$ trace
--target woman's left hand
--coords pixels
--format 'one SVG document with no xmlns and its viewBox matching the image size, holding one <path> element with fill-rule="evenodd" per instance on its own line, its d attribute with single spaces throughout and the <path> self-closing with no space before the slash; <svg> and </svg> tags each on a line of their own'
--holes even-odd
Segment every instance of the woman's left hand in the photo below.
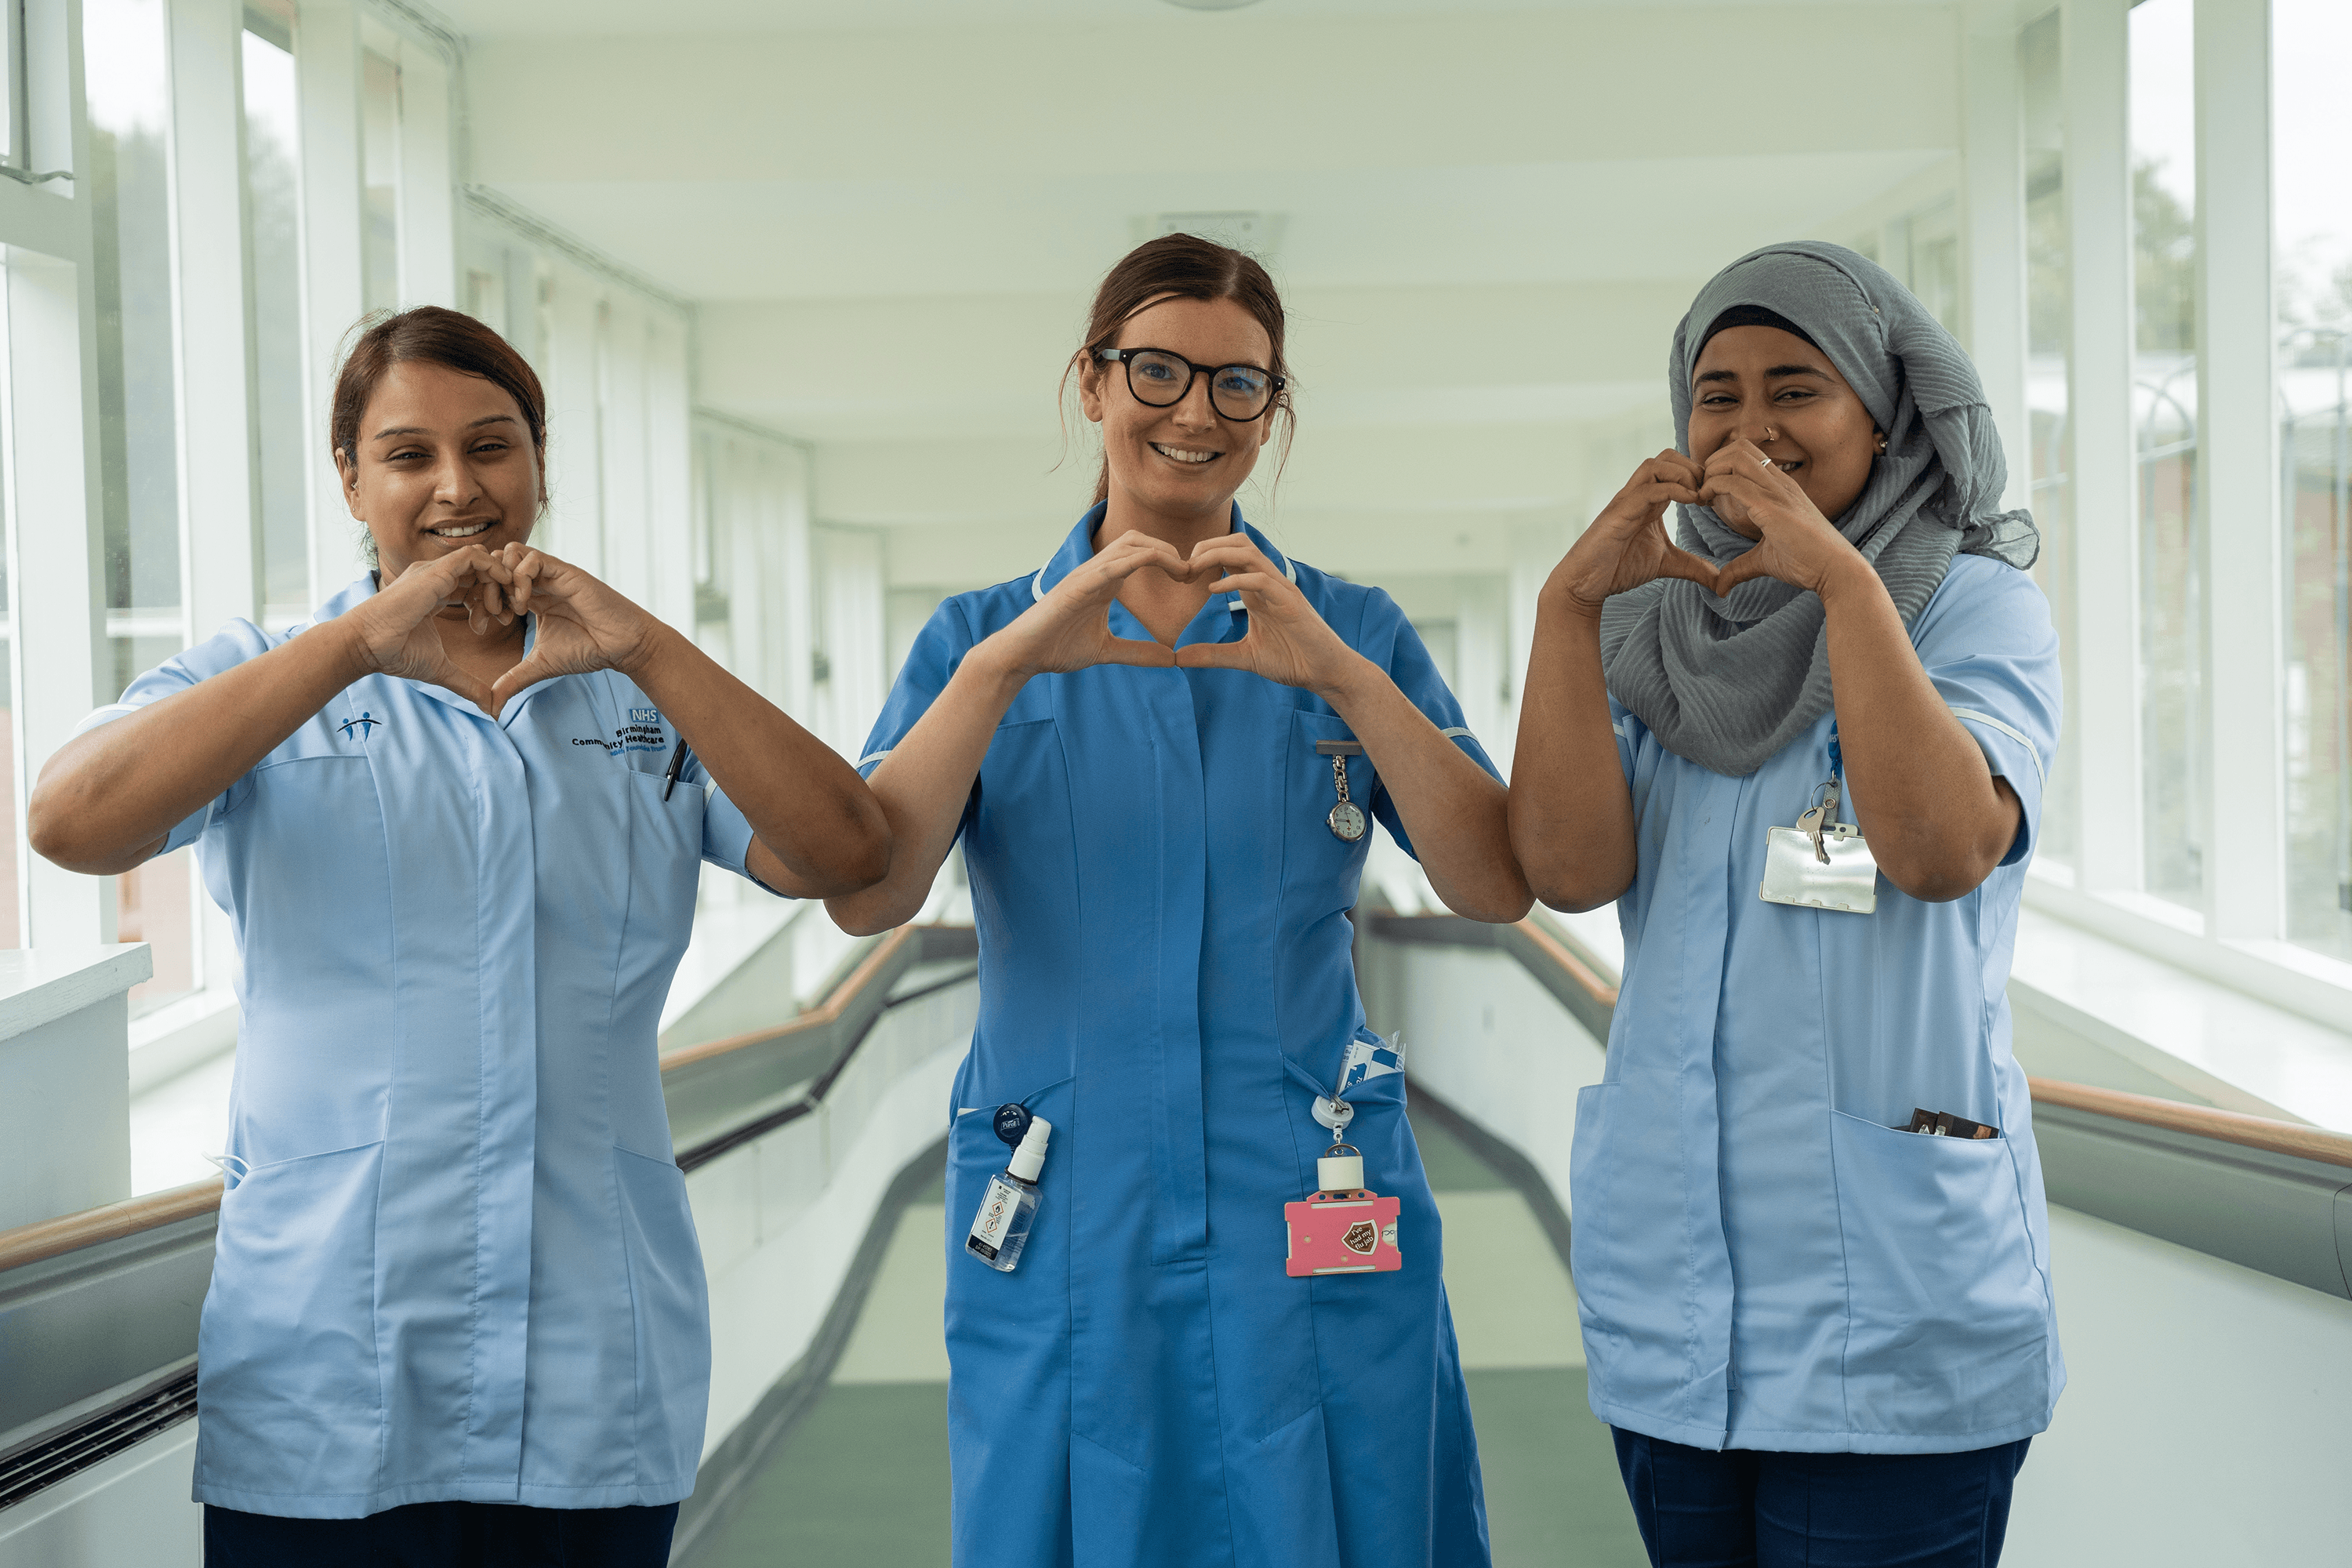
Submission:
<svg viewBox="0 0 2352 1568">
<path fill-rule="evenodd" d="M 1326 623 L 1299 589 L 1244 533 L 1235 531 L 1196 545 L 1190 558 L 1193 577 L 1213 576 L 1208 591 L 1211 595 L 1239 592 L 1248 617 L 1247 634 L 1239 641 L 1193 643 L 1176 649 L 1178 667 L 1244 668 L 1281 684 L 1308 689 L 1327 699 L 1341 683 L 1359 657 Z"/>
<path fill-rule="evenodd" d="M 1705 461 L 1700 500 L 1735 528 L 1752 528 L 1761 535 L 1757 545 L 1720 567 L 1715 592 L 1726 595 L 1739 583 L 1767 575 L 1798 588 L 1820 593 L 1833 575 L 1863 560 L 1853 547 L 1825 518 L 1791 476 L 1781 471 L 1762 450 L 1746 439 L 1734 439 L 1717 450 Z"/>
<path fill-rule="evenodd" d="M 535 614 L 539 618 L 530 654 L 500 676 L 493 685 L 490 710 L 494 717 L 515 694 L 541 680 L 611 668 L 629 674 L 649 655 L 663 627 L 651 615 L 582 569 L 520 542 L 508 544 L 496 557 L 512 574 L 512 582 L 502 589 L 506 615 Z M 499 606 L 485 606 L 496 615 Z"/>
</svg>

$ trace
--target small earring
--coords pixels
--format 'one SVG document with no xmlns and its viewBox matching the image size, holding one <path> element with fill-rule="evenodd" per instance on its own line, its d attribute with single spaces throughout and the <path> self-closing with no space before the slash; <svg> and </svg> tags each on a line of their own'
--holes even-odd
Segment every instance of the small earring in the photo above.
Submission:
<svg viewBox="0 0 2352 1568">
<path fill-rule="evenodd" d="M 1875 449 L 1878 454 L 1884 455 L 1888 450 L 1887 438 L 1882 432 L 1877 437 Z"/>
</svg>

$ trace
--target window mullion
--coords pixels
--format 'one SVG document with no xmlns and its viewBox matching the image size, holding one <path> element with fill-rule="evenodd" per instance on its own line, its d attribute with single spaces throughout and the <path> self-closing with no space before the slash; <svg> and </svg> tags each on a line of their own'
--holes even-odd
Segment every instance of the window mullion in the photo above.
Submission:
<svg viewBox="0 0 2352 1568">
<path fill-rule="evenodd" d="M 313 426 L 304 447 L 310 478 L 310 599 L 315 605 L 350 582 L 360 571 L 355 534 L 328 446 L 327 419 L 337 352 L 343 335 L 363 311 L 363 239 L 359 16 L 347 0 L 304 0 L 294 39 L 301 132 L 300 175 L 304 283 L 306 404 Z"/>
<path fill-rule="evenodd" d="M 2134 366 L 2133 241 L 2128 153 L 2126 20 L 2129 0 L 2065 0 L 2062 11 L 2071 312 L 2068 395 L 2074 517 L 2077 648 L 2080 690 L 2098 696 L 2066 716 L 2068 763 L 2059 776 L 2079 794 L 2082 839 L 2080 885 L 2099 891 L 2137 891 L 2143 885 L 2143 805 L 2137 769 L 2142 755 L 2136 509 L 2137 456 L 2132 392 Z"/>
<path fill-rule="evenodd" d="M 2277 434 L 2273 380 L 2273 291 L 2269 13 L 2267 0 L 2198 0 L 2195 15 L 2199 244 L 2199 415 L 2206 658 L 2204 791 L 2207 935 L 2266 940 L 2282 936 L 2284 818 Z"/>
</svg>

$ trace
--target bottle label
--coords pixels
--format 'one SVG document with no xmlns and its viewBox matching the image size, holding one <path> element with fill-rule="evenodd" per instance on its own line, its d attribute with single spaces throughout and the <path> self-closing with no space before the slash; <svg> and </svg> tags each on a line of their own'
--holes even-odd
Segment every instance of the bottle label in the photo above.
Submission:
<svg viewBox="0 0 2352 1568">
<path fill-rule="evenodd" d="M 1019 1210 L 1022 1194 L 1019 1188 L 999 1175 L 992 1177 L 967 1240 L 968 1248 L 991 1260 L 996 1257 Z"/>
</svg>

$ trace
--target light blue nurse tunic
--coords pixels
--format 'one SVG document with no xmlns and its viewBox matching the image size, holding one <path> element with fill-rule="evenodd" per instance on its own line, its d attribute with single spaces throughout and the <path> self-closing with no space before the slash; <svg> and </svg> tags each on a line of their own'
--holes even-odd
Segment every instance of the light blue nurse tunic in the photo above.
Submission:
<svg viewBox="0 0 2352 1568">
<path fill-rule="evenodd" d="M 606 671 L 556 679 L 519 692 L 496 721 L 451 691 L 383 675 L 362 677 L 169 837 L 168 849 L 196 843 L 207 889 L 234 922 L 242 958 L 241 1020 L 215 1262 L 200 1329 L 196 1500 L 268 1515 L 351 1519 L 404 1504 L 451 1500 L 576 1508 L 671 1504 L 691 1492 L 704 1433 L 710 1352 L 700 1251 L 670 1139 L 656 1057 L 657 1019 L 689 933 L 702 861 L 744 874 L 751 826 L 696 766 L 662 799 L 674 729 L 627 679 Z M 112 720 L 262 654 L 373 595 L 365 577 L 282 635 L 240 621 L 142 677 L 83 728 Z"/>
<path fill-rule="evenodd" d="M 1721 776 L 1664 750 L 1638 718 L 1612 704 L 1638 826 L 1638 873 L 1619 904 L 1626 959 L 1602 1082 L 1580 1093 L 1571 1161 L 1572 1248 L 1594 1414 L 1614 1426 L 1699 1448 L 1884 1453 L 1963 1452 L 2043 1431 L 2065 1379 L 2054 1321 L 2044 1198 L 2025 1076 L 2013 1058 L 2006 994 L 2019 902 L 2061 724 L 2058 646 L 2043 595 L 2026 574 L 1985 557 L 1959 555 L 1911 629 L 1925 672 L 2022 805 L 2016 841 L 1982 886 L 1952 902 L 1921 903 L 1878 879 L 1876 913 L 1864 917 L 1760 900 L 1767 828 L 1792 826 L 1830 771 L 1831 715 L 1746 777 Z M 1999 1126 L 2000 1139 L 1971 1142 L 1898 1131 L 1918 1107 Z"/>
<path fill-rule="evenodd" d="M 1311 1115 L 1349 1054 L 1373 1054 L 1353 975 L 1349 919 L 1369 842 L 1344 843 L 1326 825 L 1337 787 L 1317 742 L 1353 738 L 1339 714 L 1311 694 L 1241 671 L 1106 667 L 1030 679 L 1003 718 L 982 763 L 961 828 L 980 944 L 981 1016 L 950 1107 L 947 1307 L 955 1562 L 963 1568 L 1104 1565 L 1401 1568 L 1489 1561 L 1475 1438 L 1444 1289 L 1439 1220 L 1407 1121 L 1402 1073 L 1370 1075 L 1346 1093 L 1370 1187 L 1402 1198 L 1400 1272 L 1289 1279 L 1282 1205 L 1307 1195 L 1330 1135 Z M 964 656 L 1091 557 L 1098 505 L 1037 574 L 946 600 L 917 639 L 860 765 L 868 774 L 928 710 Z M 1344 640 L 1389 672 L 1410 700 L 1491 773 L 1423 646 L 1388 595 L 1289 561 L 1234 515 Z M 1035 1228 L 1014 1273 L 997 1273 L 960 1249 L 989 1175 L 1007 1163 L 991 1112 L 1018 1100 L 1054 1124 Z M 1212 597 L 1179 643 L 1240 640 L 1248 616 L 1234 595 Z M 1410 850 L 1394 806 L 1361 755 L 1349 761 L 1351 795 Z M 1114 602 L 1111 632 L 1139 640 L 1151 635 Z"/>
</svg>

